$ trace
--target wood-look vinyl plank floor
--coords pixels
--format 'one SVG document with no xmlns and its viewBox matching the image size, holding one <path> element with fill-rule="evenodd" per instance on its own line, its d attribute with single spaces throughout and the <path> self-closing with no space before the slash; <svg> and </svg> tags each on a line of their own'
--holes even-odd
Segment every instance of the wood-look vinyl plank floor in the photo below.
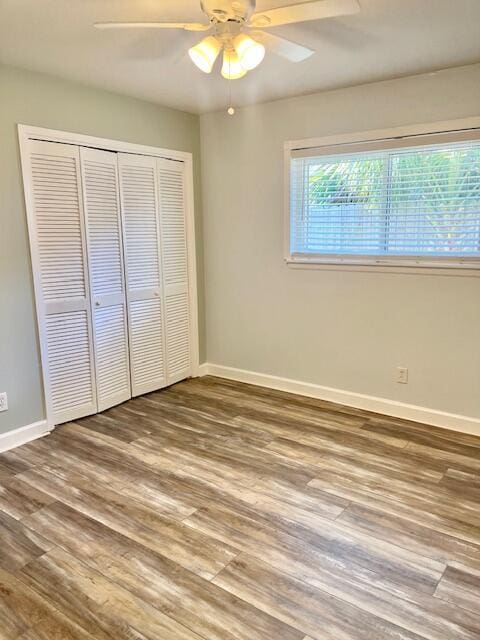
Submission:
<svg viewBox="0 0 480 640">
<path fill-rule="evenodd" d="M 480 438 L 285 393 L 211 377 L 186 381 L 56 429 L 52 435 L 0 455 L 0 640 L 480 640 Z"/>
<path fill-rule="evenodd" d="M 0 569 L 0 638 L 4 639 L 17 638 L 32 640 L 93 640 L 94 636 L 86 632 L 83 628 L 76 625 L 53 606 L 36 591 L 32 589 L 15 576 Z"/>
<path fill-rule="evenodd" d="M 78 478 L 73 471 L 63 478 L 41 468 L 24 473 L 22 477 L 34 486 L 38 486 L 57 500 L 98 521 L 153 550 L 161 552 L 186 568 L 208 579 L 217 574 L 238 552 L 227 544 L 221 544 L 212 538 L 181 523 L 175 518 L 143 505 L 135 499 L 126 500 L 120 491 L 114 491 L 104 486 L 87 486 L 82 478 Z"/>
<path fill-rule="evenodd" d="M 14 571 L 21 568 L 33 559 L 42 555 L 47 551 L 51 549 L 53 545 L 41 536 L 35 531 L 23 525 L 23 523 L 0 511 L 0 568 L 5 570 Z"/>
<path fill-rule="evenodd" d="M 0 514 L 3 512 L 10 516 L 19 520 L 46 505 L 54 501 L 54 498 L 23 481 L 17 475 L 0 482 Z"/>
<path fill-rule="evenodd" d="M 479 596 L 480 590 L 480 570 L 475 570 L 457 563 L 451 563 L 447 568 L 435 592 L 435 596 L 478 614 L 480 607 L 480 600 Z"/>
</svg>

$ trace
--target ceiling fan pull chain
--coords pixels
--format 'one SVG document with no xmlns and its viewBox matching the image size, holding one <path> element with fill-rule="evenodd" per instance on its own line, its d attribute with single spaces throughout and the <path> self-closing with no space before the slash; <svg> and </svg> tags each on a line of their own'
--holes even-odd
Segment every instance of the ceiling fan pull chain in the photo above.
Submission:
<svg viewBox="0 0 480 640">
<path fill-rule="evenodd" d="M 229 105 L 227 111 L 228 115 L 234 115 L 235 113 L 235 109 L 232 104 L 231 74 L 231 59 L 230 57 L 228 62 L 229 68 L 228 89 L 229 94 L 228 103 Z"/>
</svg>

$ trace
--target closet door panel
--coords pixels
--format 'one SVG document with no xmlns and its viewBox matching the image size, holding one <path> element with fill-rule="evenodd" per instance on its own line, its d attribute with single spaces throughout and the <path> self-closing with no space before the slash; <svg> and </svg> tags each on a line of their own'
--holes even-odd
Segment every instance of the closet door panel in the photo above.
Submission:
<svg viewBox="0 0 480 640">
<path fill-rule="evenodd" d="M 161 270 L 160 239 L 155 158 L 125 154 L 119 154 L 120 178 L 125 254 L 127 302 L 130 346 L 130 359 L 132 390 L 133 396 L 150 392 L 166 385 L 164 315 Z"/>
<path fill-rule="evenodd" d="M 46 383 L 46 399 L 49 418 L 56 424 L 94 413 L 97 407 L 96 398 L 90 315 L 88 274 L 87 269 L 79 155 L 79 148 L 70 145 L 32 140 L 28 142 L 28 154 L 29 172 L 25 185 L 29 212 L 28 218 L 36 296 L 41 351 Z"/>
<path fill-rule="evenodd" d="M 166 338 L 167 382 L 171 384 L 191 375 L 191 354 L 188 267 L 186 228 L 185 186 L 184 163 L 165 159 L 157 159 L 157 171 L 160 199 L 160 220 L 162 247 L 165 314 L 166 318 Z"/>
<path fill-rule="evenodd" d="M 144 298 L 130 301 L 131 345 L 131 356 L 134 390 L 134 395 L 138 395 L 152 391 L 165 385 L 165 368 L 164 357 L 162 305 L 159 298 L 150 299 Z"/>
<path fill-rule="evenodd" d="M 80 151 L 83 182 L 84 202 L 93 325 L 93 339 L 97 388 L 98 410 L 102 411 L 131 397 L 125 291 L 117 157 L 116 153 L 83 147 Z"/>
</svg>

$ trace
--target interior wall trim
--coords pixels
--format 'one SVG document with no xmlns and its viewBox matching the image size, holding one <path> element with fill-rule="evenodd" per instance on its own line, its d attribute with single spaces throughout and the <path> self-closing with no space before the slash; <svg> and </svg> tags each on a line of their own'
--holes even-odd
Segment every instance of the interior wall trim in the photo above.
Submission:
<svg viewBox="0 0 480 640">
<path fill-rule="evenodd" d="M 205 363 L 199 366 L 199 376 L 211 375 L 237 381 L 323 400 L 371 412 L 430 425 L 464 433 L 480 436 L 480 418 L 450 413 L 426 407 L 404 403 L 393 400 L 300 381 L 211 363 Z"/>
<path fill-rule="evenodd" d="M 37 422 L 14 429 L 0 435 L 0 453 L 10 450 L 34 440 L 47 435 L 51 432 L 53 428 L 48 426 L 47 420 L 42 420 Z"/>
<path fill-rule="evenodd" d="M 208 363 L 204 363 L 200 364 L 197 371 L 197 376 L 195 377 L 202 377 L 206 375 L 217 375 L 215 374 L 210 374 L 210 372 L 209 367 L 213 367 L 215 365 L 211 365 Z"/>
</svg>

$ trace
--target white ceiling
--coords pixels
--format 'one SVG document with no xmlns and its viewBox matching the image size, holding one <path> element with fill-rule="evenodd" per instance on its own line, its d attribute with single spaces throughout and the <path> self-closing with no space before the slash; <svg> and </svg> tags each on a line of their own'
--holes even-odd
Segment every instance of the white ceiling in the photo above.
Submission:
<svg viewBox="0 0 480 640">
<path fill-rule="evenodd" d="M 218 65 L 210 75 L 203 74 L 189 60 L 187 50 L 202 34 L 153 30 L 98 31 L 91 25 L 97 21 L 201 21 L 204 17 L 196 0 L 0 0 L 0 62 L 40 71 L 197 113 L 218 109 L 226 105 L 228 96 L 228 83 L 221 78 Z M 279 27 L 273 32 L 313 48 L 318 53 L 302 63 L 292 64 L 270 53 L 260 67 L 242 79 L 232 82 L 234 104 L 243 105 L 328 89 L 467 64 L 480 61 L 480 0 L 361 0 L 362 13 L 347 17 Z M 300 0 L 257 0 L 257 11 L 294 3 Z"/>
</svg>

